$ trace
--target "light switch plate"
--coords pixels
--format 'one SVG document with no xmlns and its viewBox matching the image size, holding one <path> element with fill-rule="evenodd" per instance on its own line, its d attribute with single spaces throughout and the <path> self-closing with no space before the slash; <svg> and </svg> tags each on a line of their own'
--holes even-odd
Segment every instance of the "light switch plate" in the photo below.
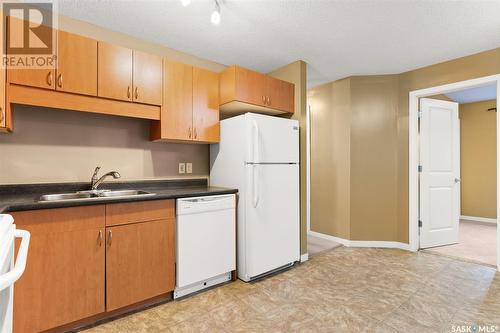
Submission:
<svg viewBox="0 0 500 333">
<path fill-rule="evenodd" d="M 186 171 L 186 164 L 184 163 L 179 163 L 179 174 L 184 174 Z"/>
<path fill-rule="evenodd" d="M 186 163 L 186 173 L 191 174 L 192 172 L 192 163 Z"/>
</svg>

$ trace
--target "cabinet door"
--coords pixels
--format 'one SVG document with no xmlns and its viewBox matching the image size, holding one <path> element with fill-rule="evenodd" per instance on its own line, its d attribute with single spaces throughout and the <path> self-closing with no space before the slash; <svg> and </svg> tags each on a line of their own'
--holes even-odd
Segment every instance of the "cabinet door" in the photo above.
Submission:
<svg viewBox="0 0 500 333">
<path fill-rule="evenodd" d="M 6 121 L 6 72 L 4 67 L 0 66 L 0 132 L 3 128 L 4 131 L 7 126 Z"/>
<path fill-rule="evenodd" d="M 19 212 L 12 213 L 18 228 L 28 230 L 31 234 L 26 271 L 15 284 L 14 303 L 14 332 L 39 332 L 104 312 L 105 308 L 105 251 L 104 234 L 105 212 L 104 206 L 89 206 Z"/>
<path fill-rule="evenodd" d="M 58 48 L 57 67 L 56 72 L 57 76 L 56 81 L 56 90 L 95 96 L 97 95 L 97 41 L 92 39 L 62 31 L 58 32 Z"/>
<path fill-rule="evenodd" d="M 170 219 L 116 226 L 106 228 L 107 251 L 106 256 L 106 310 L 110 311 L 145 300 L 152 297 L 164 294 L 173 290 L 175 286 L 175 219 Z"/>
<path fill-rule="evenodd" d="M 213 142 L 219 142 L 219 92 L 218 73 L 195 67 L 193 70 L 193 136 L 195 141 L 215 143 Z"/>
<path fill-rule="evenodd" d="M 131 49 L 103 42 L 98 42 L 98 96 L 106 98 L 128 101 L 132 101 L 132 82 L 133 60 L 133 53 Z"/>
<path fill-rule="evenodd" d="M 271 77 L 267 77 L 266 89 L 267 101 L 267 106 L 272 108 L 290 113 L 294 113 L 294 84 L 284 81 L 276 79 Z"/>
<path fill-rule="evenodd" d="M 133 86 L 134 84 L 133 101 L 135 102 L 156 105 L 162 105 L 162 58 L 157 56 L 141 52 L 135 51 L 133 53 Z"/>
<path fill-rule="evenodd" d="M 193 133 L 192 126 L 193 92 L 193 68 L 192 66 L 165 59 L 164 62 L 164 99 L 162 107 L 161 121 L 162 133 L 163 139 L 186 140 L 192 140 Z"/>
<path fill-rule="evenodd" d="M 50 89 L 55 89 L 55 69 L 8 69 L 8 82 L 16 84 L 36 87 Z M 8 18 L 10 22 L 6 28 L 8 30 L 11 25 L 23 24 L 23 22 L 13 17 L 9 16 Z M 11 31 L 7 31 L 6 37 L 10 38 L 12 34 L 17 34 L 24 30 L 18 28 Z M 56 44 L 57 44 L 57 34 L 55 30 L 53 32 L 53 37 Z M 22 37 L 17 36 L 16 40 L 17 39 Z M 11 43 L 8 40 L 7 43 Z"/>
<path fill-rule="evenodd" d="M 245 69 L 240 67 L 236 67 L 235 79 L 236 81 L 236 99 L 239 101 L 261 106 L 266 106 L 265 102 L 266 100 L 266 76 L 260 73 Z"/>
</svg>

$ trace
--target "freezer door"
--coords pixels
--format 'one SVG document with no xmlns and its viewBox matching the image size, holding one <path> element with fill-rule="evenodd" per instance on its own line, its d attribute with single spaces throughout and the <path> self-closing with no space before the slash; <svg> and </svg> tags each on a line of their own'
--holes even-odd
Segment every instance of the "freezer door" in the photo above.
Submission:
<svg viewBox="0 0 500 333">
<path fill-rule="evenodd" d="M 282 118 L 250 113 L 246 113 L 247 141 L 247 154 L 245 163 L 299 163 L 299 121 Z"/>
<path fill-rule="evenodd" d="M 254 277 L 285 265 L 299 260 L 299 166 L 295 164 L 287 165 L 265 164 L 246 165 L 247 191 L 245 202 L 245 236 L 246 270 L 247 279 Z"/>
</svg>

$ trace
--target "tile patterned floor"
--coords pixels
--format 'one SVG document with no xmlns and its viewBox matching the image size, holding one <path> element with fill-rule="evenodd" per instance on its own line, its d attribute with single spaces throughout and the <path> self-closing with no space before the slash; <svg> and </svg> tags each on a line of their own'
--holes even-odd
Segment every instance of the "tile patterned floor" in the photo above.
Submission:
<svg viewBox="0 0 500 333">
<path fill-rule="evenodd" d="M 496 332 L 500 332 L 500 276 L 493 268 L 460 261 L 427 253 L 413 253 L 399 250 L 383 249 L 361 249 L 341 247 L 316 256 L 309 261 L 285 272 L 255 283 L 250 284 L 239 281 L 214 289 L 180 301 L 170 302 L 90 329 L 85 333 L 124 332 L 381 332 L 387 333 L 398 332 L 451 332 L 453 325 L 496 325 Z"/>
<path fill-rule="evenodd" d="M 456 244 L 425 249 L 424 251 L 433 252 L 455 258 L 467 260 L 473 262 L 495 266 L 497 261 L 496 258 L 497 249 L 496 245 L 497 241 L 497 228 L 496 224 L 490 223 L 485 223 L 473 221 L 460 220 L 459 231 L 459 242 Z"/>
</svg>

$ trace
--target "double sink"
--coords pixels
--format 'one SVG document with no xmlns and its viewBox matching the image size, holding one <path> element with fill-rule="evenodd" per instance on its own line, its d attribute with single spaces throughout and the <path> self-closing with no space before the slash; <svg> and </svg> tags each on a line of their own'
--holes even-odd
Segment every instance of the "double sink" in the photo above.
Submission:
<svg viewBox="0 0 500 333">
<path fill-rule="evenodd" d="M 117 191 L 109 190 L 92 190 L 90 191 L 83 191 L 71 193 L 51 194 L 43 195 L 39 198 L 39 202 L 71 201 L 74 200 L 99 200 L 107 198 L 123 198 L 121 199 L 140 197 L 149 196 L 153 196 L 156 194 L 140 190 L 115 190 Z"/>
</svg>

